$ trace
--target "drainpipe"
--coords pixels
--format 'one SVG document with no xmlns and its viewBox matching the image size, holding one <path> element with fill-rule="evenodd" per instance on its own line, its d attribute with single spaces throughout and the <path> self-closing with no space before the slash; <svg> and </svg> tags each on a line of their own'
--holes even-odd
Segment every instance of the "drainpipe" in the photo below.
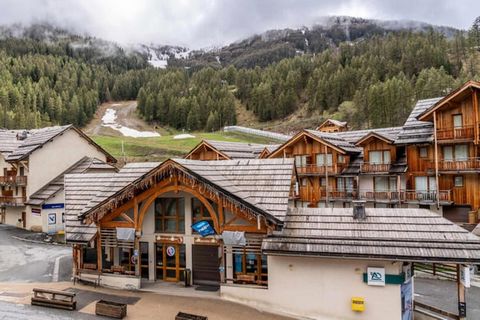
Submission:
<svg viewBox="0 0 480 320">
<path fill-rule="evenodd" d="M 439 190 L 440 188 L 439 185 L 439 178 L 438 157 L 438 151 L 437 130 L 437 125 L 436 110 L 433 114 L 434 122 L 434 154 L 435 168 L 436 188 L 437 211 L 440 207 Z"/>
<path fill-rule="evenodd" d="M 327 153 L 327 147 L 328 146 L 324 145 L 324 165 L 325 169 L 326 187 L 326 198 L 325 196 L 326 202 L 326 206 L 329 207 L 329 189 L 328 172 Z M 333 158 L 332 161 L 333 163 Z"/>
</svg>

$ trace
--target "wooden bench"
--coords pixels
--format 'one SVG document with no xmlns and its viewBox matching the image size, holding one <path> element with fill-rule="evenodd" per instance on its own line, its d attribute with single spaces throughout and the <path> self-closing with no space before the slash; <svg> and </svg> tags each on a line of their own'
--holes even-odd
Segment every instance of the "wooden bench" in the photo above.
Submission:
<svg viewBox="0 0 480 320">
<path fill-rule="evenodd" d="M 63 291 L 51 290 L 47 289 L 33 288 L 33 296 L 31 299 L 31 305 L 35 305 L 40 306 L 56 308 L 70 310 L 75 310 L 76 308 L 75 293 Z"/>
<path fill-rule="evenodd" d="M 93 284 L 95 288 L 96 287 L 100 285 L 101 275 L 101 273 L 95 270 L 89 270 L 82 269 L 78 270 L 76 275 L 74 275 L 73 279 L 73 283 L 75 286 L 76 282 L 84 282 Z"/>
</svg>

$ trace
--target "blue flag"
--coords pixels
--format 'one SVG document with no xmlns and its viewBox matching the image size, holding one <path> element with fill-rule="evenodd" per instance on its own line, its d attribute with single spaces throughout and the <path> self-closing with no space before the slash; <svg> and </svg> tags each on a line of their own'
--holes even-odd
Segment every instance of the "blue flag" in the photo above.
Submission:
<svg viewBox="0 0 480 320">
<path fill-rule="evenodd" d="M 193 230 L 197 232 L 203 237 L 210 235 L 214 235 L 215 233 L 215 231 L 207 220 L 202 220 L 195 223 L 191 226 Z"/>
</svg>

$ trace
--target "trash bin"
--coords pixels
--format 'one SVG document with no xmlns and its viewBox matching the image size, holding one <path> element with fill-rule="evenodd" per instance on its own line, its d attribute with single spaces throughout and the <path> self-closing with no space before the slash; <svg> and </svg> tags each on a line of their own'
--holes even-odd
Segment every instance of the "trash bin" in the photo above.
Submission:
<svg viewBox="0 0 480 320">
<path fill-rule="evenodd" d="M 191 286 L 191 270 L 187 268 L 184 271 L 184 275 L 185 287 L 187 287 Z"/>
</svg>

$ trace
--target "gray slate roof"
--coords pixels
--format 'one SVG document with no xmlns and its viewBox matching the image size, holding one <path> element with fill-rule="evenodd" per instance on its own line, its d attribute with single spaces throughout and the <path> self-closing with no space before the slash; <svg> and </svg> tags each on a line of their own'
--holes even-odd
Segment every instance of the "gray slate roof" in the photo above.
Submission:
<svg viewBox="0 0 480 320">
<path fill-rule="evenodd" d="M 96 158 L 84 157 L 72 166 L 63 172 L 51 181 L 37 191 L 31 195 L 26 204 L 39 206 L 52 197 L 64 188 L 64 176 L 67 174 L 73 174 L 89 172 L 116 172 L 117 170 L 115 167 L 103 161 Z"/>
<path fill-rule="evenodd" d="M 425 209 L 394 209 L 366 208 L 367 219 L 363 220 L 354 220 L 352 208 L 290 208 L 282 231 L 264 240 L 262 248 L 267 254 L 281 254 L 304 255 L 330 257 L 363 258 L 408 261 L 424 261 L 470 263 L 480 263 L 480 238 L 435 213 Z"/>
<path fill-rule="evenodd" d="M 350 143 L 354 144 L 361 139 L 372 132 L 382 136 L 390 140 L 394 141 L 397 137 L 398 133 L 401 131 L 402 127 L 389 127 L 385 128 L 381 128 L 371 129 L 359 130 L 339 132 L 335 134 L 341 137 Z"/>
<path fill-rule="evenodd" d="M 413 109 L 406 121 L 395 142 L 395 144 L 427 143 L 434 141 L 433 140 L 433 123 L 429 122 L 421 121 L 417 120 L 417 117 L 431 107 L 440 100 L 442 99 L 442 97 L 438 97 L 429 99 L 419 100 Z"/>
<path fill-rule="evenodd" d="M 267 145 L 250 143 L 232 142 L 221 141 L 209 140 L 204 140 L 209 144 L 216 149 L 222 153 L 226 155 L 231 159 L 253 159 L 258 158 L 259 155 Z"/>
<path fill-rule="evenodd" d="M 351 153 L 360 153 L 362 152 L 362 148 L 357 147 L 353 144 L 341 136 L 340 133 L 328 133 L 315 130 L 309 130 L 307 129 L 306 131 L 311 134 L 321 139 L 330 144 L 338 147 L 346 152 Z"/>
<path fill-rule="evenodd" d="M 0 153 L 4 155 L 5 158 L 21 145 L 23 141 L 17 140 L 16 136 L 22 131 L 16 130 L 5 130 L 1 129 L 0 132 Z"/>
</svg>

